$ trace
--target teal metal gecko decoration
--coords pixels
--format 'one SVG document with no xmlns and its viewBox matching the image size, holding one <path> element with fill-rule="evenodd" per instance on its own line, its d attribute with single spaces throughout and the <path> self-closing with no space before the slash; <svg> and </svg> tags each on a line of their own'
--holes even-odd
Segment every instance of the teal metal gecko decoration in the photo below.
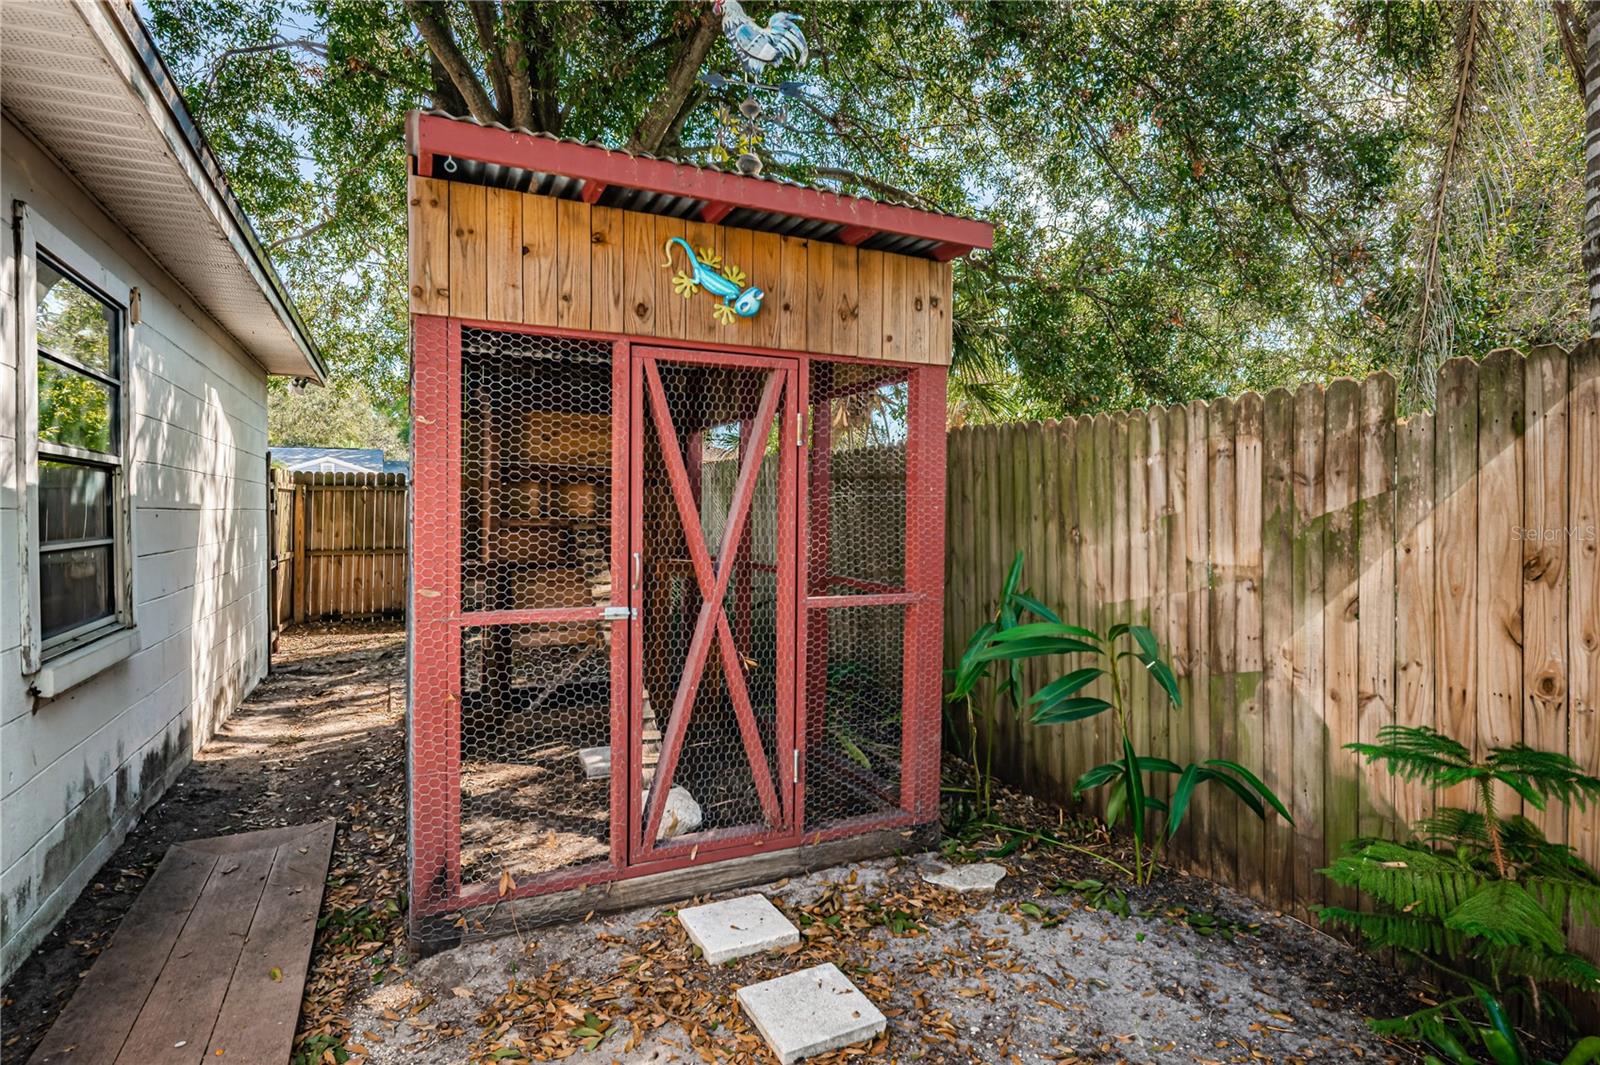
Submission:
<svg viewBox="0 0 1600 1065">
<path fill-rule="evenodd" d="M 689 271 L 679 270 L 673 278 L 674 290 L 686 299 L 702 288 L 723 301 L 713 307 L 713 316 L 722 325 L 732 324 L 737 317 L 750 318 L 759 311 L 765 292 L 755 285 L 746 286 L 747 277 L 739 267 L 721 262 L 720 256 L 710 249 L 700 249 L 699 255 L 684 238 L 672 237 L 664 245 L 666 260 L 662 265 L 667 269 L 673 265 L 671 254 L 673 244 L 681 246 L 688 259 Z"/>
</svg>

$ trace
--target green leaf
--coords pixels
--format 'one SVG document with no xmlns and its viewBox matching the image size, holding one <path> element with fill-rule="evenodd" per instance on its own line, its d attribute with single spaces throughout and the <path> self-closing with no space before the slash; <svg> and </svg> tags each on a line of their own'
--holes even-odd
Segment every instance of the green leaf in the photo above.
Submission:
<svg viewBox="0 0 1600 1065">
<path fill-rule="evenodd" d="M 1106 822 L 1111 825 L 1117 824 L 1120 820 L 1125 808 L 1127 800 L 1127 777 L 1119 775 L 1108 798 L 1106 809 Z"/>
<path fill-rule="evenodd" d="M 1129 631 L 1143 653 L 1147 665 L 1151 662 L 1159 660 L 1160 656 L 1159 646 L 1153 633 L 1146 627 L 1138 625 L 1129 626 Z"/>
<path fill-rule="evenodd" d="M 1167 838 L 1170 839 L 1176 835 L 1186 813 L 1194 790 L 1200 780 L 1201 767 L 1197 764 L 1191 764 L 1183 769 L 1178 783 L 1173 793 L 1167 823 Z"/>
<path fill-rule="evenodd" d="M 1123 769 L 1119 762 L 1102 763 L 1083 774 L 1074 785 L 1074 797 L 1080 795 L 1085 791 L 1102 786 L 1118 777 Z"/>
<path fill-rule="evenodd" d="M 1060 623 L 1060 618 L 1057 613 L 1036 599 L 1023 593 L 1016 593 L 1014 597 L 1015 601 L 1037 616 L 1044 618 L 1051 622 Z"/>
<path fill-rule="evenodd" d="M 1041 688 L 1030 698 L 1029 703 L 1041 703 L 1048 704 L 1054 700 L 1071 696 L 1107 672 L 1100 667 L 1086 667 L 1069 672 Z"/>
<path fill-rule="evenodd" d="M 1600 1062 L 1600 1036 L 1589 1036 L 1582 1039 L 1571 1049 L 1566 1057 L 1562 1060 L 1561 1065 L 1591 1065 L 1595 1062 Z"/>
<path fill-rule="evenodd" d="M 1443 919 L 1446 927 L 1482 938 L 1503 947 L 1538 946 L 1554 953 L 1564 952 L 1566 944 L 1565 936 L 1533 895 L 1514 881 L 1492 879 L 1470 895 Z"/>
<path fill-rule="evenodd" d="M 1034 724 L 1055 724 L 1069 722 L 1095 716 L 1111 708 L 1111 704 L 1105 700 L 1095 697 L 1084 697 L 1066 700 L 1058 706 L 1036 712 L 1031 719 Z"/>
<path fill-rule="evenodd" d="M 1261 819 L 1265 820 L 1265 808 L 1252 791 L 1243 783 L 1228 773 L 1210 768 L 1202 768 L 1200 774 L 1202 781 L 1216 781 L 1229 789 Z"/>
<path fill-rule="evenodd" d="M 1224 768 L 1240 776 L 1289 823 L 1293 825 L 1293 820 L 1288 811 L 1273 791 L 1253 773 L 1239 763 L 1224 759 L 1209 759 L 1205 765 Z"/>
<path fill-rule="evenodd" d="M 1182 708 L 1182 700 L 1175 675 L 1169 666 L 1163 661 L 1158 659 L 1148 664 L 1149 671 L 1155 678 L 1173 705 L 1178 708 Z"/>
<path fill-rule="evenodd" d="M 1139 769 L 1137 756 L 1129 739 L 1123 736 L 1123 770 L 1129 797 L 1129 813 L 1133 823 L 1133 833 L 1136 841 L 1143 843 L 1145 831 L 1146 806 L 1142 779 Z"/>
</svg>

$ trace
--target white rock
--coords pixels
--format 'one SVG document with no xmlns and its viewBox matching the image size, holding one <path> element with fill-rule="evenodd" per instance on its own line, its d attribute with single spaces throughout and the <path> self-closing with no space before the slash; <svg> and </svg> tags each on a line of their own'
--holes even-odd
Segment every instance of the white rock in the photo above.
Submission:
<svg viewBox="0 0 1600 1065">
<path fill-rule="evenodd" d="M 975 863 L 955 866 L 933 865 L 922 872 L 923 880 L 931 884 L 961 893 L 992 891 L 1007 874 L 1005 868 L 995 863 Z"/>
<path fill-rule="evenodd" d="M 667 795 L 656 840 L 674 837 L 695 831 L 701 826 L 703 817 L 702 809 L 687 789 L 679 785 L 674 785 Z M 648 791 L 642 795 L 642 801 L 648 809 L 650 796 Z"/>
<path fill-rule="evenodd" d="M 831 962 L 739 989 L 736 994 L 741 1006 L 783 1065 L 874 1038 L 886 1028 L 886 1017 Z"/>
<path fill-rule="evenodd" d="M 580 749 L 577 754 L 587 779 L 601 779 L 610 777 L 611 753 L 609 746 L 599 746 Z"/>
<path fill-rule="evenodd" d="M 799 930 L 763 895 L 754 894 L 680 910 L 677 916 L 692 942 L 700 948 L 707 962 L 714 965 L 762 951 L 782 948 L 799 943 Z"/>
</svg>

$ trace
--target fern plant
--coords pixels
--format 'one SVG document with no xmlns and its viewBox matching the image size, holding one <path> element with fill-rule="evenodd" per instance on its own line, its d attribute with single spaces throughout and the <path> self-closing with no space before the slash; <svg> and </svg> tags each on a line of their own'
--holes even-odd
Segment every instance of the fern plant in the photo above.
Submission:
<svg viewBox="0 0 1600 1065">
<path fill-rule="evenodd" d="M 1347 744 L 1347 749 L 1409 781 L 1439 789 L 1468 784 L 1478 796 L 1478 811 L 1445 806 L 1415 824 L 1411 841 L 1357 840 L 1323 873 L 1335 882 L 1361 891 L 1380 904 L 1374 913 L 1333 906 L 1318 910 L 1323 922 L 1355 930 L 1375 949 L 1391 949 L 1416 958 L 1435 970 L 1453 994 L 1438 1004 L 1406 1016 L 1373 1022 L 1381 1034 L 1428 1042 L 1453 1062 L 1476 1062 L 1476 1047 L 1508 1065 L 1532 1061 L 1506 1018 L 1504 1002 L 1512 997 L 1527 997 L 1537 1018 L 1549 1008 L 1540 987 L 1554 985 L 1600 993 L 1600 968 L 1567 948 L 1566 922 L 1600 924 L 1600 875 L 1569 847 L 1547 841 L 1536 825 L 1520 815 L 1502 816 L 1497 807 L 1497 785 L 1505 786 L 1539 811 L 1552 801 L 1581 810 L 1600 797 L 1600 778 L 1587 775 L 1566 755 L 1518 745 L 1493 749 L 1479 759 L 1463 744 L 1430 728 L 1390 726 L 1381 730 L 1376 744 Z"/>
</svg>

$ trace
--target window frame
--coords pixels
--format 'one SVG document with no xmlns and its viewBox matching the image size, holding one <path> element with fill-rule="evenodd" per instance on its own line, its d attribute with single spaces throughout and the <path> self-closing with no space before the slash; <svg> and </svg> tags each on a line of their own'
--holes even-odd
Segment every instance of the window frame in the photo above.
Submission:
<svg viewBox="0 0 1600 1065">
<path fill-rule="evenodd" d="M 17 239 L 18 431 L 19 480 L 23 488 L 21 531 L 23 539 L 24 592 L 22 637 L 24 674 L 38 673 L 46 664 L 134 628 L 131 527 L 131 496 L 128 470 L 131 439 L 130 368 L 134 321 L 129 302 L 114 298 L 73 261 L 91 261 L 69 241 L 48 232 L 41 243 L 26 204 L 14 203 L 14 227 Z M 111 310 L 109 372 L 85 365 L 70 356 L 47 350 L 40 342 L 36 307 L 38 268 L 42 262 Z M 44 559 L 50 554 L 93 547 L 110 547 L 111 613 L 45 638 L 43 630 L 41 589 Z M 42 361 L 75 373 L 110 391 L 111 454 L 41 439 L 39 420 L 39 372 Z M 43 508 L 40 492 L 41 463 L 57 463 L 109 472 L 109 536 L 44 544 L 41 526 Z"/>
</svg>

